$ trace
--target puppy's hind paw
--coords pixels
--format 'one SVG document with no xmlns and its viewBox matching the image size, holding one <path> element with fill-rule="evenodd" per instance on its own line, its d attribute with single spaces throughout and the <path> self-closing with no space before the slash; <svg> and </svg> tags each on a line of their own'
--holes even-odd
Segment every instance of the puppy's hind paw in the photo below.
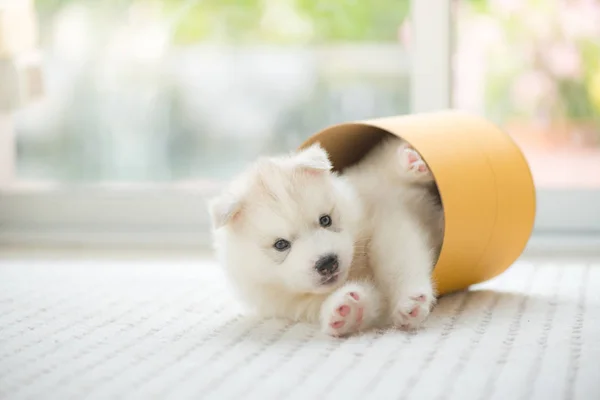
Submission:
<svg viewBox="0 0 600 400">
<path fill-rule="evenodd" d="M 392 320 L 394 325 L 399 328 L 408 329 L 414 329 L 419 327 L 428 316 L 435 302 L 433 294 L 424 292 L 416 292 L 400 299 L 393 311 Z"/>
<path fill-rule="evenodd" d="M 403 144 L 398 149 L 398 154 L 401 170 L 404 175 L 411 180 L 415 181 L 424 182 L 433 181 L 433 176 L 429 168 L 418 152 L 407 144 Z"/>
</svg>

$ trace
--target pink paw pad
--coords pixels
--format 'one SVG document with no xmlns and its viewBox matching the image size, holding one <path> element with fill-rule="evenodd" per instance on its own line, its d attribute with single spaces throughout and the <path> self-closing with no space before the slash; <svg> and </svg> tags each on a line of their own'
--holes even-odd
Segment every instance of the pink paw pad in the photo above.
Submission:
<svg viewBox="0 0 600 400">
<path fill-rule="evenodd" d="M 337 329 L 341 328 L 345 323 L 345 321 L 334 321 L 336 322 L 332 322 L 330 325 L 332 328 Z"/>
<path fill-rule="evenodd" d="M 341 305 L 337 310 L 339 314 L 340 315 L 344 317 L 348 315 L 350 312 L 350 307 L 346 305 Z"/>
<path fill-rule="evenodd" d="M 409 164 L 412 164 L 418 161 L 419 161 L 419 157 L 415 154 L 415 152 L 409 149 L 406 149 L 407 157 Z"/>
<path fill-rule="evenodd" d="M 426 298 L 426 296 L 424 295 L 420 295 L 412 297 L 413 300 L 423 303 L 421 302 L 425 302 Z"/>
<path fill-rule="evenodd" d="M 410 314 L 408 315 L 414 318 L 418 316 L 419 314 L 419 307 L 417 307 L 413 308 L 408 314 Z"/>
<path fill-rule="evenodd" d="M 428 172 L 428 168 L 424 162 L 419 154 L 413 149 L 409 147 L 402 147 L 403 154 L 404 152 L 403 157 L 405 157 L 405 162 L 408 168 L 419 172 L 424 173 Z"/>
<path fill-rule="evenodd" d="M 359 295 L 355 292 L 350 292 L 349 294 L 354 300 L 359 301 L 360 299 Z"/>
</svg>

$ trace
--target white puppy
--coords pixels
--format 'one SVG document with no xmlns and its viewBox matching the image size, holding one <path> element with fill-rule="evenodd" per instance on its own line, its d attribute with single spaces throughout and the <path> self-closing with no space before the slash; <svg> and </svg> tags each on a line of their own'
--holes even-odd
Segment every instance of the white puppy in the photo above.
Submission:
<svg viewBox="0 0 600 400">
<path fill-rule="evenodd" d="M 443 215 L 431 174 L 419 155 L 401 140 L 390 137 L 381 142 L 356 165 L 346 169 L 342 176 L 334 173 L 326 152 L 317 145 L 290 155 L 260 159 L 234 180 L 224 192 L 210 203 L 217 255 L 243 301 L 264 316 L 280 317 L 320 324 L 324 332 L 338 337 L 374 327 L 393 326 L 415 328 L 427 317 L 435 299 L 430 275 L 443 237 Z"/>
</svg>

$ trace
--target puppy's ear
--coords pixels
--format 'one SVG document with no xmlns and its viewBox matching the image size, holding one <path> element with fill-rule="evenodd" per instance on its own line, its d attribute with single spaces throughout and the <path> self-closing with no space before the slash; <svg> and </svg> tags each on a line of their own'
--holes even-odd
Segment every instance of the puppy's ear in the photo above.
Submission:
<svg viewBox="0 0 600 400">
<path fill-rule="evenodd" d="M 298 153 L 294 158 L 297 166 L 311 172 L 327 172 L 331 170 L 332 166 L 327 153 L 318 143 L 316 143 Z"/>
<path fill-rule="evenodd" d="M 241 200 L 229 193 L 224 193 L 209 201 L 208 206 L 209 213 L 211 217 L 213 227 L 216 229 L 223 227 L 233 221 L 239 214 L 241 212 L 242 206 Z"/>
</svg>

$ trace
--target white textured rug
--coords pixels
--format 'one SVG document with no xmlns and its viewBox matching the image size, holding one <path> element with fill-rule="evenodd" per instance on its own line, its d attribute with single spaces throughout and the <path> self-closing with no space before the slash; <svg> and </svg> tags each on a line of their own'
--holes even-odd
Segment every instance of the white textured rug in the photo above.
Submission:
<svg viewBox="0 0 600 400">
<path fill-rule="evenodd" d="M 209 262 L 173 260 L 138 261 L 134 260 L 39 259 L 27 260 L 11 257 L 0 260 L 0 399 L 8 399 L 278 399 L 564 399 L 600 400 L 600 265 L 587 262 L 571 263 L 520 262 L 499 278 L 471 291 L 443 298 L 423 330 L 414 334 L 398 332 L 375 333 L 347 339 L 328 339 L 309 326 L 288 324 L 283 321 L 258 321 L 242 316 L 217 268 Z"/>
</svg>

